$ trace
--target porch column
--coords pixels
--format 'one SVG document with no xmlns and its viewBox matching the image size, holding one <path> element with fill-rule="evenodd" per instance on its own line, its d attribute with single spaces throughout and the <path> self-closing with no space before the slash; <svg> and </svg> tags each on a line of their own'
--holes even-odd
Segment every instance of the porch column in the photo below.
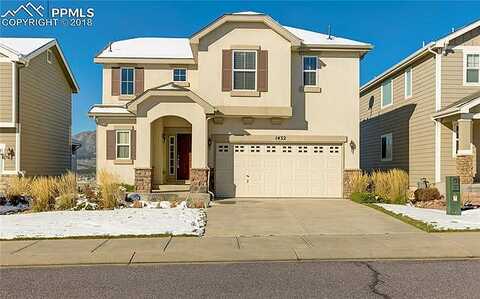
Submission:
<svg viewBox="0 0 480 299">
<path fill-rule="evenodd" d="M 192 124 L 192 165 L 190 183 L 190 188 L 191 192 L 200 193 L 204 193 L 208 192 L 208 187 L 207 187 L 209 171 L 208 170 L 208 124 L 207 120 L 203 114 L 201 119 Z"/>
<path fill-rule="evenodd" d="M 473 123 L 472 119 L 467 115 L 458 120 L 458 135 L 459 141 L 457 157 L 456 162 L 457 169 L 457 173 L 460 177 L 461 184 L 472 184 L 474 175 L 474 160 L 472 147 L 473 131 L 472 125 Z"/>
<path fill-rule="evenodd" d="M 137 141 L 136 150 L 135 173 L 135 187 L 137 192 L 142 193 L 150 193 L 152 189 L 152 181 L 151 152 L 151 125 L 148 119 L 144 117 L 138 117 L 137 120 Z"/>
</svg>

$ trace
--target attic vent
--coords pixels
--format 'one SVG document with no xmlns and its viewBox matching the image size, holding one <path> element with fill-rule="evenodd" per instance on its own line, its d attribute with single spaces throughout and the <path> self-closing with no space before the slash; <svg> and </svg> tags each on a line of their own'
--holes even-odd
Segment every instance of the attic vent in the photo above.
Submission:
<svg viewBox="0 0 480 299">
<path fill-rule="evenodd" d="M 51 50 L 49 49 L 47 49 L 46 56 L 47 63 L 51 64 L 53 60 L 53 54 Z"/>
</svg>

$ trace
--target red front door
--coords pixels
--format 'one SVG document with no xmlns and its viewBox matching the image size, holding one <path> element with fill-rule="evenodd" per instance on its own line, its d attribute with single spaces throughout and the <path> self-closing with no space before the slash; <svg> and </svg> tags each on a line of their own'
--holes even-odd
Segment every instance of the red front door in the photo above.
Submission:
<svg viewBox="0 0 480 299">
<path fill-rule="evenodd" d="M 191 134 L 178 134 L 177 137 L 177 180 L 190 180 L 191 156 Z"/>
</svg>

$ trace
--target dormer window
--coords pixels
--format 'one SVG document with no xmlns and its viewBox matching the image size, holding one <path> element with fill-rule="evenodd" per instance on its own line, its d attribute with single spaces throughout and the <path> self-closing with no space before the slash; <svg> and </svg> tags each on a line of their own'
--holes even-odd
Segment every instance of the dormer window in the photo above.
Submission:
<svg viewBox="0 0 480 299">
<path fill-rule="evenodd" d="M 187 80 L 187 70 L 184 68 L 175 68 L 173 71 L 173 81 L 176 82 L 186 82 Z"/>
<path fill-rule="evenodd" d="M 257 51 L 233 51 L 233 90 L 256 90 L 256 59 Z"/>
<path fill-rule="evenodd" d="M 134 93 L 134 68 L 130 67 L 123 67 L 125 68 L 121 68 L 121 95 L 133 95 Z"/>
<path fill-rule="evenodd" d="M 315 56 L 304 56 L 303 59 L 303 82 L 304 86 L 316 86 L 317 84 L 317 57 Z"/>
</svg>

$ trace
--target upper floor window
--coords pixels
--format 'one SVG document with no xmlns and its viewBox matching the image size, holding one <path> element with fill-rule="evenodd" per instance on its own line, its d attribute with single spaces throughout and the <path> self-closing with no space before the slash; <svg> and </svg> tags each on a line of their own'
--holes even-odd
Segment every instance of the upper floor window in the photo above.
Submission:
<svg viewBox="0 0 480 299">
<path fill-rule="evenodd" d="M 465 76 L 465 83 L 468 84 L 479 84 L 480 82 L 480 54 L 468 54 L 468 52 L 465 56 L 465 70 L 464 68 Z"/>
<path fill-rule="evenodd" d="M 134 68 L 121 68 L 121 95 L 133 95 L 134 93 Z"/>
<path fill-rule="evenodd" d="M 405 98 L 408 98 L 412 96 L 412 69 L 410 68 L 405 71 Z"/>
<path fill-rule="evenodd" d="M 393 104 L 393 83 L 391 79 L 389 79 L 382 83 L 381 90 L 381 108 L 384 108 L 389 106 Z"/>
<path fill-rule="evenodd" d="M 233 51 L 233 90 L 256 90 L 256 51 Z"/>
<path fill-rule="evenodd" d="M 130 138 L 131 138 L 130 134 L 131 134 L 130 130 L 119 130 L 117 131 L 116 132 L 116 159 L 130 159 Z"/>
<path fill-rule="evenodd" d="M 315 86 L 317 85 L 317 81 L 316 77 L 317 73 L 317 57 L 313 56 L 304 56 L 303 59 L 303 82 L 304 86 Z"/>
<path fill-rule="evenodd" d="M 381 137 L 381 160 L 384 161 L 390 161 L 392 160 L 393 142 L 392 134 L 390 132 L 389 134 L 383 135 Z"/>
<path fill-rule="evenodd" d="M 187 80 L 187 70 L 184 68 L 177 68 L 173 70 L 173 81 L 180 82 L 186 82 Z"/>
</svg>

